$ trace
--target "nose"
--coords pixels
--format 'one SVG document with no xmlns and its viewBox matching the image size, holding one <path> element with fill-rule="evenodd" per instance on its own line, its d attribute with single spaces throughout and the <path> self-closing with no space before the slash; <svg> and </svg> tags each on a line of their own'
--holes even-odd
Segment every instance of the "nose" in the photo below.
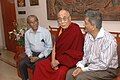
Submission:
<svg viewBox="0 0 120 80">
<path fill-rule="evenodd" d="M 65 22 L 62 18 L 61 21 L 61 22 Z"/>
</svg>

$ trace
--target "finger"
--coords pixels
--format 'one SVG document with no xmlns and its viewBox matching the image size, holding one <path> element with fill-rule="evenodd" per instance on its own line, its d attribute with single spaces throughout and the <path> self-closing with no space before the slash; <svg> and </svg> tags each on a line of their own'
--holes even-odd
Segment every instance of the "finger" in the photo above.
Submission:
<svg viewBox="0 0 120 80">
<path fill-rule="evenodd" d="M 33 60 L 29 60 L 32 62 L 33 62 Z"/>
<path fill-rule="evenodd" d="M 75 77 L 77 75 L 77 71 L 74 71 L 72 75 Z"/>
<path fill-rule="evenodd" d="M 59 67 L 54 67 L 54 70 L 57 70 L 58 68 Z"/>
<path fill-rule="evenodd" d="M 54 68 L 53 64 L 51 62 L 51 67 Z"/>
<path fill-rule="evenodd" d="M 72 74 L 73 77 L 76 77 L 78 75 L 76 74 Z"/>
</svg>

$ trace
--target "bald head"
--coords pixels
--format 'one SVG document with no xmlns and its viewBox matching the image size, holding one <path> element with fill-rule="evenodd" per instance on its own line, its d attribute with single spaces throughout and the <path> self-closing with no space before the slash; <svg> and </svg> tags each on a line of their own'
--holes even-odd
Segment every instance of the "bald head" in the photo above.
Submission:
<svg viewBox="0 0 120 80">
<path fill-rule="evenodd" d="M 33 18 L 37 21 L 38 21 L 38 20 L 37 16 L 33 15 L 29 15 L 27 18 L 27 22 L 31 21 L 29 20 Z"/>
<path fill-rule="evenodd" d="M 39 24 L 38 19 L 35 15 L 29 15 L 27 18 L 27 22 L 29 26 L 30 27 L 31 27 L 34 32 L 36 32 L 38 28 Z"/>
<path fill-rule="evenodd" d="M 66 16 L 67 17 L 71 16 L 70 15 L 70 13 L 66 10 L 60 10 L 59 14 L 58 12 L 58 17 L 62 15 Z"/>
</svg>

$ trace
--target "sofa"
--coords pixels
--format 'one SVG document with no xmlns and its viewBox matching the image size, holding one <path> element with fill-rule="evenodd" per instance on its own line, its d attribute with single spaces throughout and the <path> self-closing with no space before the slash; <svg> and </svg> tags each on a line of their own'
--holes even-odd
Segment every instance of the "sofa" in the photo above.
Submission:
<svg viewBox="0 0 120 80">
<path fill-rule="evenodd" d="M 120 80 L 120 31 L 119 33 L 117 32 L 109 32 L 111 33 L 116 37 L 117 43 L 118 44 L 117 48 L 117 52 L 119 57 L 118 59 L 119 65 L 118 70 L 118 74 L 115 79 L 114 77 L 114 80 Z M 17 64 L 17 68 L 18 76 L 21 77 L 20 73 L 19 72 L 19 62 L 25 57 L 24 48 L 24 47 L 20 48 L 17 48 L 17 52 L 14 58 L 15 58 L 16 64 Z M 57 29 L 58 28 L 50 28 L 52 27 L 49 28 L 52 35 L 53 42 L 56 36 L 57 38 L 57 32 L 58 34 Z M 28 68 L 28 72 L 30 80 L 32 79 L 33 71 L 32 69 Z M 81 28 L 81 29 L 84 34 L 84 28 Z M 19 50 L 20 49 L 22 50 Z"/>
</svg>

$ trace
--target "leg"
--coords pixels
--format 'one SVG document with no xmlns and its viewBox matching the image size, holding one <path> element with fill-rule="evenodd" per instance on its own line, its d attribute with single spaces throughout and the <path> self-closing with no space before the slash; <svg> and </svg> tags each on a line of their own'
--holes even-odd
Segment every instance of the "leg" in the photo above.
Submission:
<svg viewBox="0 0 120 80">
<path fill-rule="evenodd" d="M 66 80 L 74 80 L 74 77 L 72 75 L 73 71 L 77 68 L 73 68 L 69 70 L 68 71 L 66 75 Z"/>
<path fill-rule="evenodd" d="M 84 72 L 79 74 L 79 75 L 75 78 L 75 80 L 97 80 L 97 79 L 95 79 L 92 76 L 89 76 L 92 75 L 92 72 Z M 98 79 L 98 80 L 100 80 Z"/>
<path fill-rule="evenodd" d="M 79 74 L 76 78 L 76 80 L 112 80 L 115 76 L 116 78 L 117 72 L 115 69 L 108 69 L 106 70 L 92 71 L 82 72 L 84 73 Z"/>
<path fill-rule="evenodd" d="M 19 67 L 20 73 L 22 77 L 22 80 L 27 80 L 28 78 L 28 73 L 27 69 L 30 65 L 31 67 L 31 63 L 28 57 L 26 57 L 20 62 Z"/>
</svg>

